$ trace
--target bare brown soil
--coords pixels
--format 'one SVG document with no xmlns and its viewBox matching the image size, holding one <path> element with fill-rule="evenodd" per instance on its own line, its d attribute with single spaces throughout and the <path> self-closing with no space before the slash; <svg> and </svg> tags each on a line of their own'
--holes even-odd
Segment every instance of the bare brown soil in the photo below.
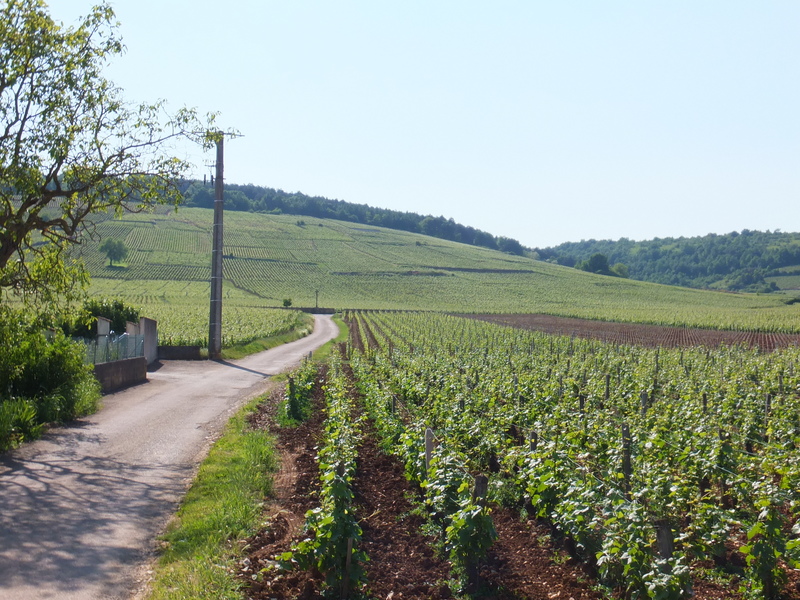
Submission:
<svg viewBox="0 0 800 600">
<path fill-rule="evenodd" d="M 408 482 L 398 461 L 380 450 L 371 425 L 366 423 L 360 449 L 354 485 L 356 509 L 363 532 L 361 546 L 371 559 L 365 566 L 369 584 L 365 592 L 367 598 L 398 600 L 444 600 L 455 596 L 448 562 L 435 551 L 434 538 L 422 532 L 423 519 L 416 507 L 421 497 L 420 490 Z M 318 473 L 315 457 L 324 417 L 322 389 L 315 392 L 313 417 L 297 428 L 277 427 L 275 416 L 280 390 L 252 420 L 252 426 L 270 429 L 276 436 L 283 463 L 266 508 L 267 526 L 248 541 L 247 556 L 240 564 L 240 576 L 247 586 L 246 598 L 256 600 L 299 598 L 305 600 L 320 599 L 323 578 L 316 572 L 282 572 L 271 567 L 279 555 L 301 539 L 305 512 L 317 505 Z M 520 518 L 519 511 L 493 506 L 493 519 L 499 536 L 481 570 L 481 598 L 497 600 L 590 600 L 603 598 L 589 569 L 570 556 L 568 540 L 560 539 L 545 522 Z M 693 585 L 696 600 L 726 600 L 739 598 L 735 577 L 726 584 L 701 575 L 703 566 L 710 572 L 713 566 L 697 563 Z M 800 593 L 794 572 L 790 572 L 790 582 L 783 597 L 787 600 L 800 600 Z M 731 563 L 737 558 L 735 549 L 731 548 Z"/>
<path fill-rule="evenodd" d="M 317 598 L 322 579 L 321 575 L 304 572 L 297 572 L 281 574 L 271 569 L 280 554 L 290 550 L 293 543 L 300 540 L 305 513 L 315 506 L 319 488 L 317 464 L 315 460 L 317 446 L 325 416 L 323 392 L 318 385 L 313 400 L 312 418 L 296 427 L 282 427 L 277 424 L 276 414 L 282 395 L 282 390 L 278 389 L 251 419 L 251 426 L 271 431 L 276 437 L 276 445 L 281 457 L 281 466 L 274 483 L 272 496 L 268 499 L 265 509 L 265 527 L 249 540 L 247 546 L 247 555 L 240 565 L 240 576 L 248 585 L 246 597 L 256 599 L 285 598 Z"/>
<path fill-rule="evenodd" d="M 737 345 L 769 351 L 784 347 L 800 345 L 800 334 L 767 333 L 742 331 L 727 331 L 599 321 L 537 314 L 507 314 L 503 315 L 461 315 L 479 320 L 552 334 L 594 339 L 619 344 L 639 345 L 651 347 L 684 347 L 697 346 L 714 347 L 722 345 Z"/>
</svg>

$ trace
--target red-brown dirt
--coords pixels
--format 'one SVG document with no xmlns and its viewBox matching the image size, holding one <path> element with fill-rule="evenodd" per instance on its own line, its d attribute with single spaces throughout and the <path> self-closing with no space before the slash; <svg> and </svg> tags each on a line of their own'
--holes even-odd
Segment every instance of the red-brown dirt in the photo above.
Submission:
<svg viewBox="0 0 800 600">
<path fill-rule="evenodd" d="M 551 334 L 596 339 L 606 342 L 654 347 L 685 347 L 696 346 L 715 347 L 721 345 L 740 345 L 752 348 L 757 347 L 764 351 L 770 351 L 783 347 L 800 345 L 800 334 L 791 334 L 736 331 L 727 331 L 599 321 L 537 314 L 506 314 L 504 315 L 460 315 L 467 317 L 517 328 L 538 331 Z"/>
<path fill-rule="evenodd" d="M 325 416 L 323 392 L 317 385 L 312 402 L 313 411 L 310 419 L 296 427 L 282 427 L 277 424 L 276 414 L 283 392 L 280 388 L 270 396 L 269 401 L 261 405 L 259 412 L 251 418 L 251 427 L 270 430 L 276 436 L 276 447 L 281 457 L 280 469 L 274 480 L 272 497 L 268 498 L 265 510 L 265 527 L 249 540 L 246 549 L 247 556 L 240 565 L 240 576 L 248 585 L 247 598 L 259 599 L 280 598 L 316 598 L 314 590 L 319 589 L 322 579 L 320 575 L 304 572 L 290 573 L 277 576 L 268 570 L 278 555 L 291 549 L 292 544 L 300 539 L 305 513 L 315 506 L 319 487 L 315 457 L 317 444 Z M 266 577 L 261 577 L 262 572 L 271 573 Z"/>
</svg>

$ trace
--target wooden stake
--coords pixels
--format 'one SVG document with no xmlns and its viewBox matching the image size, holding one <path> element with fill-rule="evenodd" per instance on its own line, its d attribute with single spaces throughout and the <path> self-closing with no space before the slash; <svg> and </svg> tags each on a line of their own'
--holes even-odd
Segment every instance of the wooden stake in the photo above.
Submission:
<svg viewBox="0 0 800 600">
<path fill-rule="evenodd" d="M 484 475 L 477 475 L 475 478 L 475 484 L 472 497 L 473 503 L 483 505 L 483 500 L 484 502 L 488 491 L 488 477 Z"/>
<path fill-rule="evenodd" d="M 429 470 L 431 461 L 434 444 L 434 436 L 433 432 L 430 428 L 426 428 L 424 441 L 425 443 L 425 457 L 426 477 Z"/>
<path fill-rule="evenodd" d="M 673 533 L 669 521 L 666 519 L 660 519 L 655 522 L 658 549 L 659 555 L 663 560 L 667 560 L 671 559 L 674 551 L 674 544 Z"/>
<path fill-rule="evenodd" d="M 631 493 L 632 459 L 631 456 L 631 437 L 628 425 L 627 423 L 622 423 L 622 443 L 623 455 L 622 460 L 623 482 L 623 488 L 626 498 L 630 501 Z"/>
<path fill-rule="evenodd" d="M 344 600 L 349 597 L 349 583 L 351 575 L 352 563 L 353 538 L 348 538 L 347 543 L 347 547 L 345 567 L 345 572 L 342 584 L 342 593 L 341 598 Z"/>
</svg>

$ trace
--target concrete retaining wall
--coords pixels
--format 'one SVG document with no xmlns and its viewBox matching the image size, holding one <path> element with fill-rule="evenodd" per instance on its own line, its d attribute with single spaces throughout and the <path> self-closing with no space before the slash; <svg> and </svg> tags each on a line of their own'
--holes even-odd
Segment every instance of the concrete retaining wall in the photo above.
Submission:
<svg viewBox="0 0 800 600">
<path fill-rule="evenodd" d="M 139 325 L 141 334 L 144 336 L 144 355 L 147 360 L 147 364 L 150 365 L 158 359 L 158 344 L 157 321 L 141 316 Z"/>
<path fill-rule="evenodd" d="M 94 373 L 101 385 L 101 389 L 103 393 L 108 393 L 128 386 L 147 381 L 147 361 L 143 356 L 111 362 L 98 364 L 94 368 Z"/>
<path fill-rule="evenodd" d="M 201 355 L 199 346 L 158 346 L 158 360 L 201 360 L 204 358 Z"/>
</svg>

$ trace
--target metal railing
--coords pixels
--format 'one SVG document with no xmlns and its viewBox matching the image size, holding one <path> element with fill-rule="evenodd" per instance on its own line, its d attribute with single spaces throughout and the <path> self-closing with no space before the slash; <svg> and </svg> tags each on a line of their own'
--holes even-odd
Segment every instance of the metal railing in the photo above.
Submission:
<svg viewBox="0 0 800 600">
<path fill-rule="evenodd" d="M 85 360 L 86 364 L 97 364 L 144 356 L 144 336 L 124 334 L 117 336 L 112 334 L 108 335 L 99 336 L 95 339 L 84 339 L 80 340 L 86 345 L 86 356 Z"/>
</svg>

